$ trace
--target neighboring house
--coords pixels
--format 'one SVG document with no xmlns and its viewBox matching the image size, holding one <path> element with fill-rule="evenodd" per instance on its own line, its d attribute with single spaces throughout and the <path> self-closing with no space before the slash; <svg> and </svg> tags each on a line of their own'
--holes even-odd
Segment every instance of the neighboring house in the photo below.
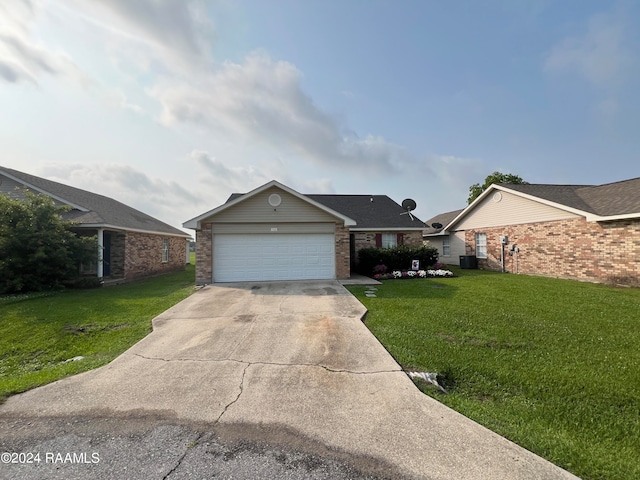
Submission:
<svg viewBox="0 0 640 480">
<path fill-rule="evenodd" d="M 272 181 L 245 194 L 234 194 L 222 205 L 184 223 L 183 227 L 196 230 L 196 284 L 206 284 L 216 282 L 349 278 L 358 250 L 367 247 L 391 247 L 400 244 L 421 246 L 424 223 L 410 215 L 398 204 L 385 195 L 304 195 L 276 181 Z"/>
<path fill-rule="evenodd" d="M 475 255 L 481 268 L 500 270 L 504 264 L 504 271 L 608 283 L 640 286 L 640 178 L 601 185 L 562 185 L 528 184 L 518 185 L 494 184 L 445 226 L 443 233 L 449 236 L 451 246 L 464 242 L 464 255 Z"/>
<path fill-rule="evenodd" d="M 97 236 L 100 247 L 95 264 L 83 266 L 83 274 L 92 275 L 112 281 L 127 281 L 183 269 L 188 261 L 188 241 L 191 237 L 186 233 L 137 210 L 110 198 L 0 166 L 0 193 L 18 199 L 25 199 L 24 190 L 46 195 L 54 200 L 58 206 L 67 206 L 71 209 L 63 215 L 63 219 L 74 222 L 73 231 L 80 235 Z"/>
<path fill-rule="evenodd" d="M 423 239 L 425 244 L 438 250 L 438 262 L 453 265 L 459 265 L 459 255 L 465 255 L 464 235 L 460 238 L 449 234 L 444 228 L 464 210 L 459 209 L 454 211 L 443 213 L 436 216 L 425 222 L 427 227 L 423 232 Z"/>
</svg>

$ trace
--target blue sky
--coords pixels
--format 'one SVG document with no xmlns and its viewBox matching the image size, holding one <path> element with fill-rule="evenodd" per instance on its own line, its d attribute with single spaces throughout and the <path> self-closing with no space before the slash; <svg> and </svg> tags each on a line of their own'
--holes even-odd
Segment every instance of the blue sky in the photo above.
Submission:
<svg viewBox="0 0 640 480">
<path fill-rule="evenodd" d="M 274 178 L 303 193 L 387 194 L 399 202 L 410 196 L 418 202 L 417 215 L 425 220 L 438 213 L 464 207 L 470 186 L 496 170 L 519 175 L 531 183 L 601 184 L 640 176 L 640 1 L 457 1 L 241 0 L 237 1 L 107 0 L 13 0 L 0 2 L 0 164 L 113 197 L 176 226 L 224 202 L 231 192 L 247 192 Z"/>
</svg>

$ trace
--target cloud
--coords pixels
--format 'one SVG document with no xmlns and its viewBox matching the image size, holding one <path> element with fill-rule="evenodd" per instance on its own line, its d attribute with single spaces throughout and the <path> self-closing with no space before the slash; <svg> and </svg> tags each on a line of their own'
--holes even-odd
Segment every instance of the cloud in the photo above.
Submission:
<svg viewBox="0 0 640 480">
<path fill-rule="evenodd" d="M 65 51 L 55 51 L 47 48 L 40 42 L 33 40 L 30 36 L 31 28 L 41 12 L 38 4 L 27 1 L 23 3 L 19 2 L 3 2 L 0 6 L 0 66 L 0 79 L 10 83 L 26 83 L 38 84 L 38 78 L 44 75 L 60 76 L 70 78 L 84 86 L 89 82 L 88 78 Z"/>
<path fill-rule="evenodd" d="M 189 155 L 189 160 L 198 167 L 198 171 L 203 172 L 199 176 L 201 185 L 206 186 L 206 190 L 216 193 L 207 195 L 214 204 L 222 204 L 231 193 L 245 193 L 272 180 L 276 180 L 302 193 L 331 193 L 335 191 L 331 180 L 324 178 L 318 178 L 311 180 L 302 180 L 287 173 L 287 169 L 283 165 L 273 164 L 264 167 L 254 166 L 230 166 L 212 156 L 208 152 L 196 150 Z"/>
<path fill-rule="evenodd" d="M 629 38 L 625 19 L 621 12 L 593 15 L 589 21 L 587 31 L 582 35 L 572 36 L 565 38 L 551 49 L 544 62 L 544 70 L 553 73 L 574 73 L 583 77 L 595 87 L 611 87 L 623 82 L 633 62 L 633 56 L 628 44 Z"/>
<path fill-rule="evenodd" d="M 185 220 L 185 211 L 191 211 L 193 206 L 201 204 L 201 197 L 195 192 L 185 187 L 174 180 L 168 181 L 148 175 L 130 166 L 115 164 L 46 164 L 39 169 L 38 176 L 110 197 L 170 224 L 177 227 Z"/>
<path fill-rule="evenodd" d="M 405 149 L 385 141 L 382 137 L 370 135 L 361 138 L 341 127 L 338 121 L 318 107 L 310 96 L 303 91 L 301 85 L 302 73 L 293 65 L 284 61 L 276 61 L 264 52 L 256 52 L 246 57 L 242 63 L 225 62 L 217 71 L 204 73 L 190 82 L 182 81 L 176 82 L 174 78 L 166 78 L 148 90 L 150 95 L 162 104 L 161 122 L 169 127 L 179 124 L 195 124 L 213 131 L 223 131 L 241 141 L 267 146 L 276 150 L 290 153 L 320 165 L 366 168 L 371 172 L 384 173 L 397 172 L 404 163 L 411 161 L 410 156 Z"/>
<path fill-rule="evenodd" d="M 80 15 L 82 19 L 109 34 L 114 44 L 114 49 L 118 51 L 120 45 L 127 45 L 126 49 L 118 52 L 121 56 L 147 57 L 144 63 L 151 64 L 149 57 L 162 64 L 162 68 L 177 74 L 184 73 L 185 68 L 189 70 L 207 67 L 212 62 L 210 52 L 214 38 L 214 28 L 207 15 L 206 2 L 199 0 L 186 0 L 182 1 L 168 0 L 110 0 L 106 2 L 96 2 L 92 0 L 69 0 L 75 14 Z"/>
</svg>

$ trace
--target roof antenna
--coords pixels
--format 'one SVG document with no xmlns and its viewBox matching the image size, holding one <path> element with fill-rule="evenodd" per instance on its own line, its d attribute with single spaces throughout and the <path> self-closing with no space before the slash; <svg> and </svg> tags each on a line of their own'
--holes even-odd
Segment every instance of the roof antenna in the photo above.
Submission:
<svg viewBox="0 0 640 480">
<path fill-rule="evenodd" d="M 416 202 L 412 199 L 409 198 L 402 201 L 402 206 L 406 211 L 401 213 L 400 215 L 403 215 L 408 214 L 412 221 L 415 219 L 411 213 L 411 211 L 415 210 L 416 206 L 417 206 Z"/>
</svg>

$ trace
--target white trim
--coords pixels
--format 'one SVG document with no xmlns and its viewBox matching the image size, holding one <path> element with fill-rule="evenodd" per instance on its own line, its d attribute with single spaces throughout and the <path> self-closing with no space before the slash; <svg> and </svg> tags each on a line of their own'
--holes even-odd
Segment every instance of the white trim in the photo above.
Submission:
<svg viewBox="0 0 640 480">
<path fill-rule="evenodd" d="M 104 233 L 103 229 L 99 228 L 97 236 L 98 242 L 98 255 L 97 278 L 103 278 L 104 266 Z"/>
<path fill-rule="evenodd" d="M 413 227 L 392 227 L 392 228 L 380 226 L 380 227 L 356 228 L 349 228 L 350 232 L 391 232 L 391 231 L 395 232 L 416 231 L 422 232 L 425 228 Z"/>
<path fill-rule="evenodd" d="M 119 226 L 108 224 L 98 224 L 76 223 L 72 222 L 71 227 L 74 228 L 102 228 L 112 230 L 123 231 L 127 231 L 139 233 L 146 233 L 156 235 L 168 236 L 184 238 L 193 238 L 192 235 L 185 232 L 184 234 L 170 233 L 166 232 L 137 229 Z"/>
<path fill-rule="evenodd" d="M 554 202 L 532 195 L 515 190 L 510 189 L 501 185 L 492 184 L 483 192 L 457 216 L 443 228 L 443 231 L 448 231 L 488 196 L 498 190 L 511 193 L 511 194 L 539 203 L 575 214 L 587 218 L 588 221 L 599 221 L 597 220 L 589 220 L 590 216 L 592 218 L 597 217 L 594 214 L 558 203 Z"/>
<path fill-rule="evenodd" d="M 640 218 L 640 213 L 635 213 L 631 214 L 625 214 L 609 216 L 599 216 L 592 214 L 586 216 L 587 221 L 592 222 L 602 222 L 620 220 Z"/>
<path fill-rule="evenodd" d="M 90 210 L 51 193 L 48 191 L 31 184 L 22 179 L 11 174 L 0 168 L 0 172 L 5 176 L 21 184 L 42 194 L 44 194 L 51 198 L 67 205 L 75 209 L 85 212 L 89 212 Z"/>
<path fill-rule="evenodd" d="M 191 219 L 183 223 L 183 228 L 188 228 L 197 230 L 201 229 L 201 221 L 207 219 L 217 214 L 274 186 L 298 198 L 343 221 L 345 226 L 353 226 L 357 223 L 352 219 L 315 201 L 304 195 L 274 180 L 273 180 L 235 199 L 217 207 L 205 213 Z"/>
</svg>

